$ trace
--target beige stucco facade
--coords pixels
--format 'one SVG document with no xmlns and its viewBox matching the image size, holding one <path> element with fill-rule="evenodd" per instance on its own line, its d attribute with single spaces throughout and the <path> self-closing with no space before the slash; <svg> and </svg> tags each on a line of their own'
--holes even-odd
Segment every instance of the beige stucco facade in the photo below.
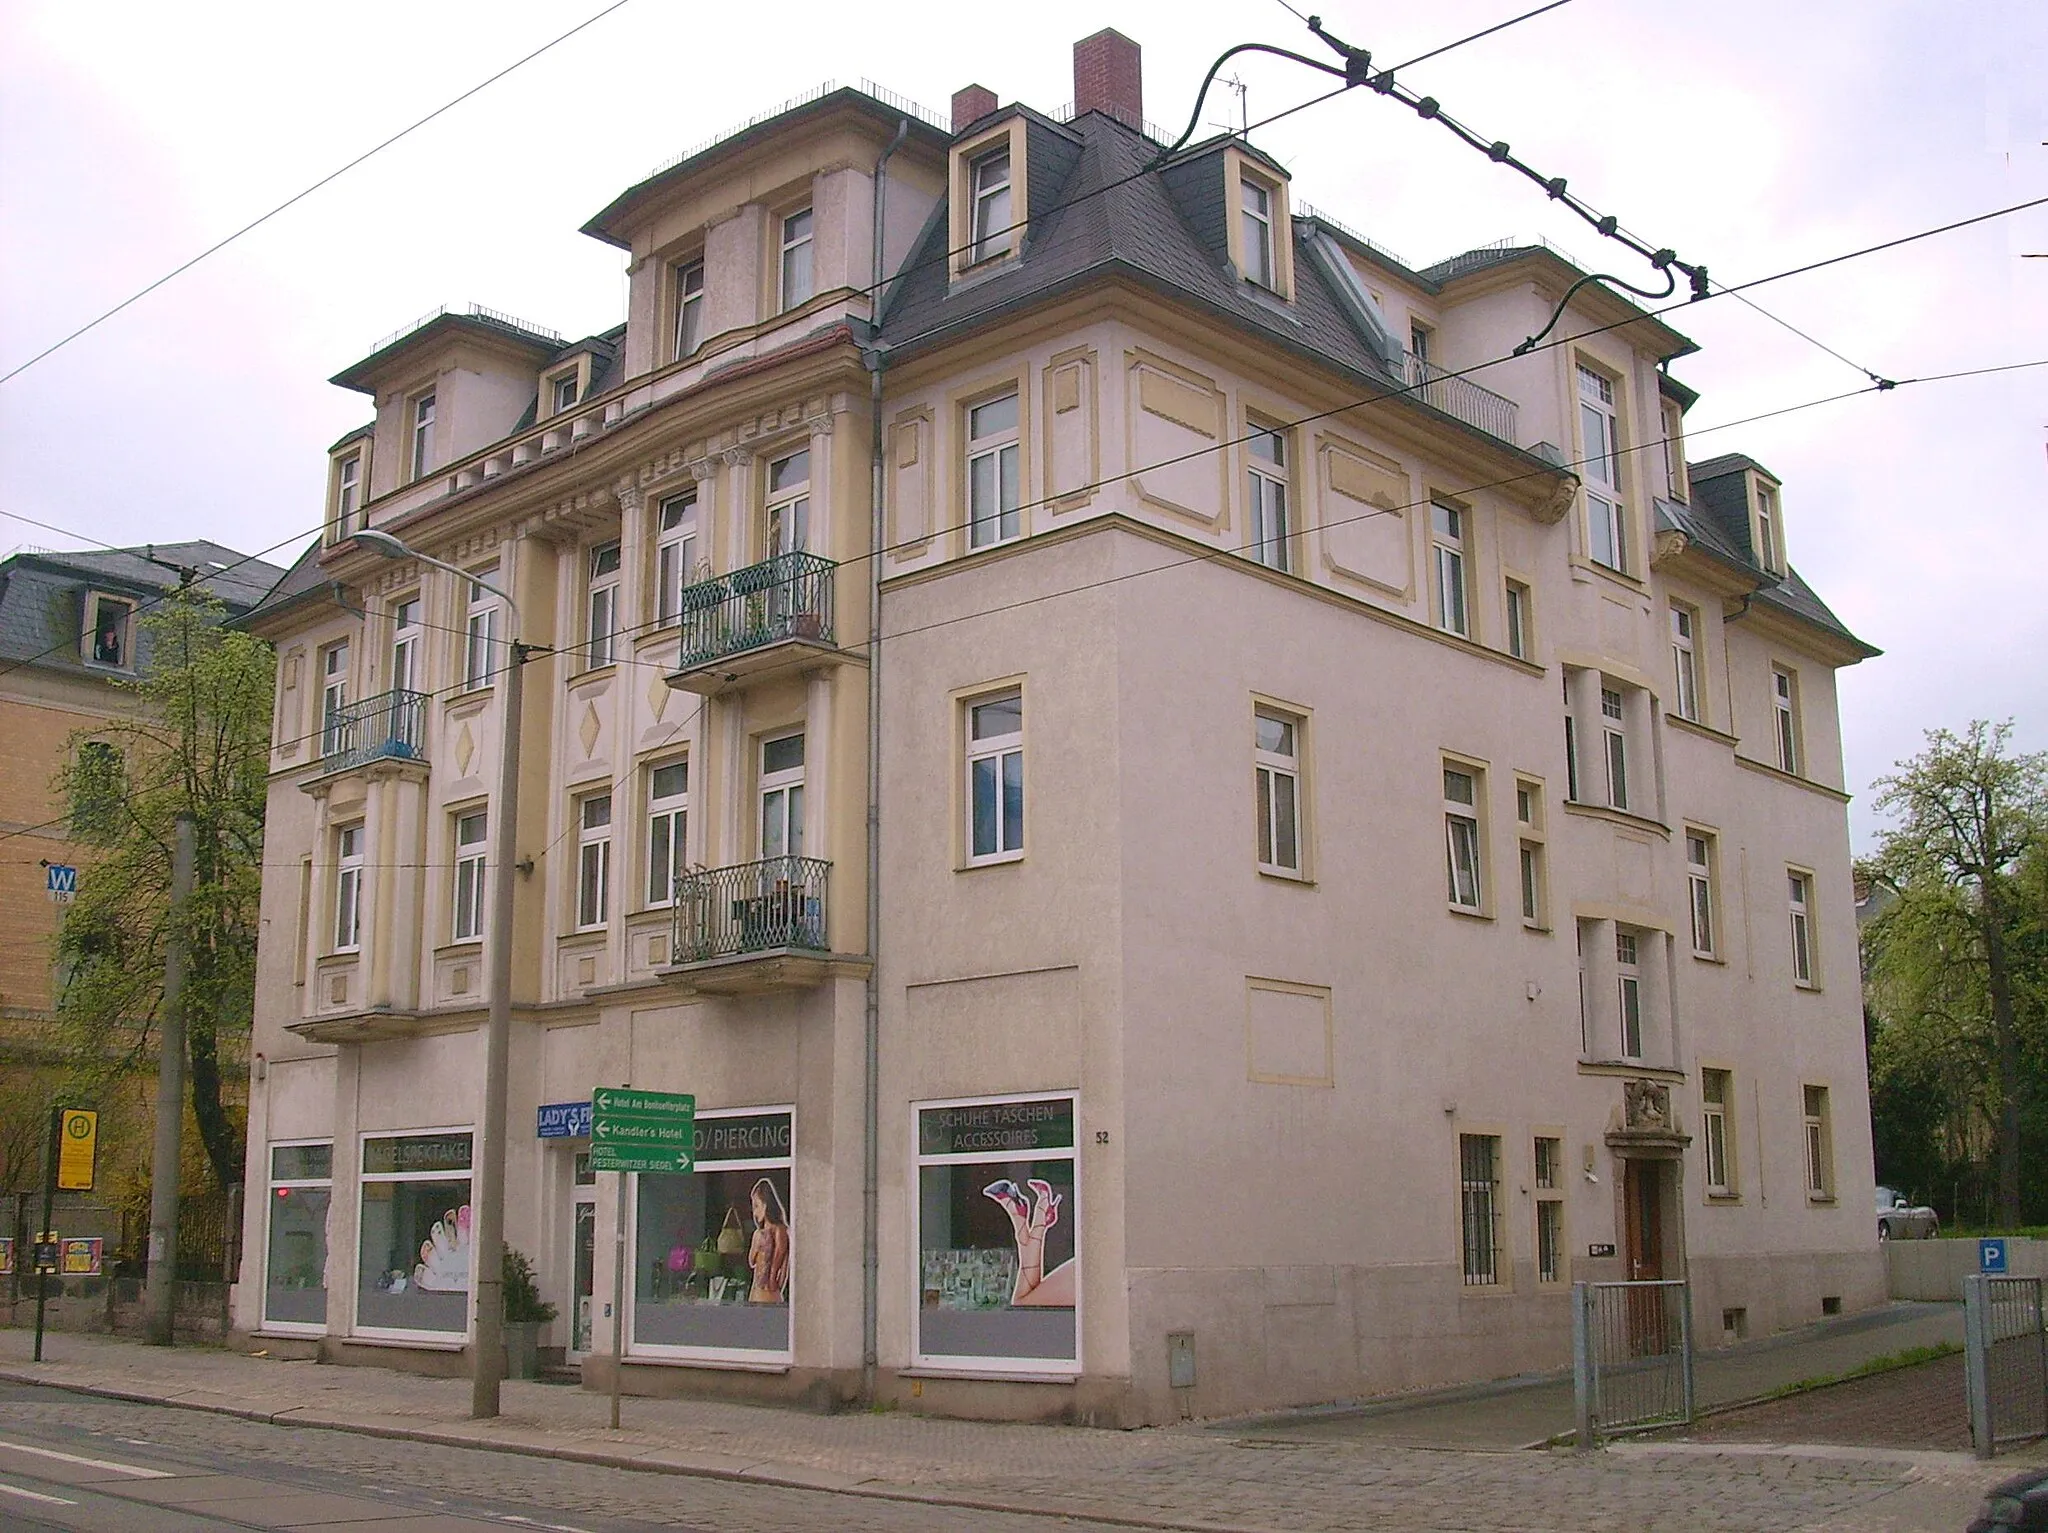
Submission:
<svg viewBox="0 0 2048 1533">
<path fill-rule="evenodd" d="M 440 391 L 429 472 L 371 483 L 366 523 L 512 592 L 528 662 L 519 818 L 507 1231 L 563 1313 L 543 1339 L 608 1383 L 613 1222 L 628 1199 L 626 1387 L 895 1402 L 932 1411 L 1129 1423 L 1246 1410 L 1554 1367 L 1568 1359 L 1573 1280 L 1689 1276 L 1702 1339 L 1770 1330 L 1881 1298 L 1833 669 L 1871 653 L 1826 617 L 1767 599 L 1778 578 L 1687 532 L 1682 445 L 1664 441 L 1677 333 L 1594 289 L 1571 312 L 1590 336 L 1486 371 L 1486 391 L 1378 385 L 1110 266 L 891 345 L 913 289 L 871 329 L 875 175 L 898 115 L 844 92 L 758 127 L 627 192 L 588 227 L 630 252 L 633 292 L 624 331 L 518 362 L 453 319 L 414 332 L 342 376 L 378 400 L 373 464 L 408 463 L 406 401 Z M 482 1091 L 483 947 L 465 903 L 464 817 L 487 812 L 501 747 L 502 663 L 472 686 L 476 594 L 450 574 L 361 552 L 342 528 L 254 620 L 281 656 L 249 1165 L 286 1171 L 250 1208 L 238 1324 L 339 1355 L 458 1369 L 465 1325 L 432 1224 L 466 1190 Z M 1576 274 L 1545 250 L 1427 277 L 1286 212 L 1284 171 L 1227 146 L 1218 187 L 1265 186 L 1288 244 L 1258 300 L 1283 320 L 1321 282 L 1451 369 L 1507 354 Z M 1063 138 L 1127 131 L 1093 113 L 1066 127 L 1032 116 L 905 128 L 887 169 L 883 273 L 911 273 L 970 225 L 934 207 L 992 184 L 991 152 L 1042 209 Z M 580 1137 L 537 1137 L 535 1113 L 623 1084 L 696 1096 L 700 1161 L 694 1178 L 579 1176 Z M 418 731 L 356 760 L 322 715 L 336 644 L 358 712 L 408 665 Z M 1582 390 L 1604 379 L 1620 530 L 1590 519 Z M 998 291 L 1053 255 L 944 261 L 947 294 Z M 869 1112 L 876 1163 L 872 1374 L 863 1376 Z M 586 396 L 518 415 L 583 347 Z M 809 238 L 813 291 L 778 310 L 796 238 Z M 791 543 L 796 454 L 807 453 L 807 530 Z M 676 356 L 683 294 L 702 292 L 695 349 Z M 792 549 L 823 562 L 830 603 L 796 581 Z M 1257 228 L 1235 226 L 1220 255 L 1235 278 Z M 686 495 L 695 551 L 671 587 Z M 1778 756 L 1781 674 L 1797 754 Z M 881 857 L 866 853 L 871 768 Z M 1763 481 L 1722 463 L 1715 491 Z"/>
</svg>

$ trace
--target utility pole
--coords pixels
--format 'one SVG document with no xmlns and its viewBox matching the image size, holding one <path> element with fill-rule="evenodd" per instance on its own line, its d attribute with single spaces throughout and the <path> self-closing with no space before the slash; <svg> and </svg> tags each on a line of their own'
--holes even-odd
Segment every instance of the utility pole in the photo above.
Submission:
<svg viewBox="0 0 2048 1533">
<path fill-rule="evenodd" d="M 151 1186 L 151 1207 L 146 1284 L 147 1339 L 151 1345 L 173 1345 L 186 1055 L 186 1032 L 183 1003 L 188 957 L 185 936 L 187 914 L 194 878 L 195 822 L 189 813 L 181 813 L 176 820 L 168 943 L 160 1024 L 160 1055 Z"/>
</svg>

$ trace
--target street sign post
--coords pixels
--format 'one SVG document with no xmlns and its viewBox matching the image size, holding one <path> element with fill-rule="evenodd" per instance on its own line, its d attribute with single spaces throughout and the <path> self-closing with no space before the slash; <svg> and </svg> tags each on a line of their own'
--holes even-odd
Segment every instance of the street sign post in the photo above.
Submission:
<svg viewBox="0 0 2048 1533">
<path fill-rule="evenodd" d="M 688 1094 L 664 1093 L 622 1088 L 596 1088 L 591 1103 L 591 1170 L 655 1173 L 686 1173 L 694 1169 L 694 1097 Z"/>
</svg>

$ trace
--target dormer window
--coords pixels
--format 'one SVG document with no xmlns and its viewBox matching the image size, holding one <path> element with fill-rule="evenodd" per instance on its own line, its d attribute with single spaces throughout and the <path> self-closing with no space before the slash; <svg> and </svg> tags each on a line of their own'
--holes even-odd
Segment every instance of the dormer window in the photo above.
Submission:
<svg viewBox="0 0 2048 1533">
<path fill-rule="evenodd" d="M 1226 256 L 1243 280 L 1286 301 L 1292 301 L 1293 285 L 1291 225 L 1285 179 L 1234 143 L 1223 150 L 1222 192 Z"/>
<path fill-rule="evenodd" d="M 1013 247 L 1012 233 L 1011 159 L 1006 139 L 1003 146 L 981 156 L 972 163 L 973 245 L 970 260 L 978 262 L 1009 253 Z"/>
<path fill-rule="evenodd" d="M 427 473 L 432 464 L 432 440 L 436 414 L 436 398 L 431 391 L 412 400 L 411 414 L 409 464 L 409 480 L 417 480 Z"/>
<path fill-rule="evenodd" d="M 1243 254 L 1243 275 L 1249 280 L 1268 289 L 1276 288 L 1273 230 L 1272 191 L 1246 175 L 1240 179 L 1241 207 L 1241 246 Z"/>
<path fill-rule="evenodd" d="M 1682 409 L 1676 401 L 1667 398 L 1661 401 L 1667 490 L 1669 498 L 1684 503 L 1688 495 L 1684 456 Z"/>
<path fill-rule="evenodd" d="M 86 613 L 85 656 L 91 664 L 126 670 L 133 669 L 132 632 L 135 603 L 127 599 L 94 593 L 87 598 Z"/>
<path fill-rule="evenodd" d="M 780 226 L 780 311 L 786 311 L 809 301 L 814 291 L 813 254 L 813 209 L 806 207 L 781 219 Z"/>
<path fill-rule="evenodd" d="M 700 343 L 705 290 L 703 260 L 698 258 L 676 265 L 675 270 L 675 295 L 674 360 L 681 361 L 694 353 Z"/>
<path fill-rule="evenodd" d="M 361 501 L 362 453 L 358 451 L 336 460 L 334 474 L 334 537 L 336 541 L 347 538 L 356 530 L 354 519 Z"/>
<path fill-rule="evenodd" d="M 1755 551 L 1759 565 L 1769 573 L 1780 574 L 1784 571 L 1782 521 L 1776 488 L 1759 481 L 1756 486 L 1756 526 Z"/>
</svg>

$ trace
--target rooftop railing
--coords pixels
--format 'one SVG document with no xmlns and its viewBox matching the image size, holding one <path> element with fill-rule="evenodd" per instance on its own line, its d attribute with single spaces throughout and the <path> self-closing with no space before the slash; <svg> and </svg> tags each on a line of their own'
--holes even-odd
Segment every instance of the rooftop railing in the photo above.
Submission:
<svg viewBox="0 0 2048 1533">
<path fill-rule="evenodd" d="M 780 949 L 828 951 L 827 922 L 830 862 L 820 859 L 784 855 L 738 865 L 687 872 L 676 878 L 671 940 L 672 964 L 699 963 Z"/>
<path fill-rule="evenodd" d="M 1447 373 L 1412 352 L 1407 357 L 1408 381 L 1415 396 L 1429 405 L 1511 445 L 1517 445 L 1517 407 L 1514 402 L 1470 382 L 1467 378 Z"/>
<path fill-rule="evenodd" d="M 792 552 L 682 588 L 679 598 L 680 651 L 677 670 L 686 671 L 772 644 L 795 639 L 833 645 L 832 601 L 836 562 L 810 553 Z"/>
<path fill-rule="evenodd" d="M 342 771 L 382 759 L 424 761 L 425 693 L 395 689 L 342 706 L 327 717 L 322 729 L 322 768 L 328 772 Z"/>
</svg>

